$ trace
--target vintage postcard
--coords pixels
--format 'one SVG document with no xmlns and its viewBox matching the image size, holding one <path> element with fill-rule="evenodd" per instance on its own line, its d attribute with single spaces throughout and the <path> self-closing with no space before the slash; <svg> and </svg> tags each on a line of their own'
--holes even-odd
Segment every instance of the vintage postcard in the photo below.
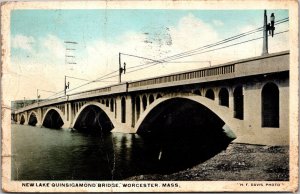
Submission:
<svg viewBox="0 0 300 194">
<path fill-rule="evenodd" d="M 299 77 L 298 56 L 298 1 L 205 1 L 179 0 L 175 1 L 64 1 L 42 2 L 5 2 L 1 4 L 1 29 L 2 51 L 1 81 L 2 147 L 2 189 L 6 192 L 256 192 L 296 192 L 298 188 L 298 83 Z"/>
</svg>

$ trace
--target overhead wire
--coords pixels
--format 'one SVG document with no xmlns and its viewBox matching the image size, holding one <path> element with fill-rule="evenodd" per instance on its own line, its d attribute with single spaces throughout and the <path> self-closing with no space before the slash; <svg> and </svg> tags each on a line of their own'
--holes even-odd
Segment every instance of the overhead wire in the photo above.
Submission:
<svg viewBox="0 0 300 194">
<path fill-rule="evenodd" d="M 190 56 L 204 53 L 222 49 L 233 46 L 260 39 L 263 37 L 256 38 L 249 40 L 222 47 L 216 49 L 212 49 L 207 51 L 201 52 L 200 51 L 204 50 L 224 44 L 235 40 L 258 32 L 263 30 L 263 27 L 261 27 L 256 29 L 233 36 L 214 43 L 199 47 L 198 48 L 187 51 L 170 56 L 164 58 L 160 60 L 151 59 L 146 57 L 137 56 L 132 54 L 122 53 L 121 54 L 133 57 L 135 57 L 143 59 L 152 61 L 153 62 L 148 62 L 141 65 L 139 65 L 127 68 L 128 69 L 132 69 L 137 68 L 136 70 L 130 71 L 126 73 L 131 73 L 137 71 L 148 68 L 161 63 L 177 63 L 175 62 L 169 62 L 171 61 Z M 73 91 L 79 88 L 95 82 L 98 81 L 102 81 L 111 78 L 116 77 L 119 75 L 109 76 L 117 72 L 119 72 L 119 70 L 117 70 L 112 72 L 93 80 L 86 83 L 78 86 L 67 91 L 69 92 Z M 275 26 L 276 25 L 289 21 L 289 17 L 282 19 L 275 22 Z M 55 94 L 47 98 L 47 99 L 63 92 L 65 91 L 63 90 Z M 277 33 L 273 34 L 275 35 L 280 34 L 288 31 L 288 30 Z M 141 69 L 137 67 L 142 67 Z M 89 80 L 84 80 L 87 81 Z"/>
<path fill-rule="evenodd" d="M 264 37 L 259 37 L 257 38 L 252 39 L 245 41 L 244 41 L 237 43 L 233 44 L 218 48 L 205 51 L 202 52 L 189 55 L 189 56 L 196 55 L 205 53 L 214 51 L 230 47 L 245 43 L 252 41 L 259 40 L 257 39 L 261 39 Z M 138 69 L 127 72 L 130 73 L 144 69 L 145 69 L 158 64 L 159 63 L 154 63 L 154 64 L 144 67 L 142 67 Z M 286 31 L 277 32 L 279 33 L 274 33 L 274 35 L 276 35 L 290 31 L 288 30 L 284 30 Z M 188 56 L 184 56 L 187 57 L 188 57 Z"/>
<path fill-rule="evenodd" d="M 237 35 L 233 36 L 217 42 L 197 48 L 192 50 L 177 54 L 164 58 L 161 60 L 156 60 L 159 61 L 164 61 L 161 63 L 164 63 L 173 60 L 178 59 L 177 57 L 180 57 L 180 59 L 182 55 L 184 56 L 189 54 L 192 53 L 196 52 L 200 50 L 203 50 L 220 45 L 243 37 L 263 30 L 263 27 L 261 27 L 256 29 Z M 139 65 L 132 67 L 126 68 L 129 69 L 136 68 L 138 67 L 145 66 L 155 63 L 153 62 L 147 62 L 147 63 L 140 65 Z M 275 25 L 277 25 L 288 21 L 288 18 L 283 18 L 285 19 L 278 20 L 277 23 L 275 21 Z M 167 61 L 165 60 L 168 59 Z M 175 56 L 175 59 L 174 58 Z"/>
<path fill-rule="evenodd" d="M 229 47 L 230 47 L 241 44 L 246 43 L 248 42 L 257 40 L 262 38 L 264 37 L 258 37 L 260 38 L 256 38 L 241 42 L 226 46 L 215 49 L 212 49 L 207 51 L 195 53 L 188 55 L 183 56 L 185 57 L 192 56 L 192 55 L 196 55 L 204 53 L 211 52 L 217 50 L 223 49 Z M 134 70 L 128 72 L 126 73 L 131 73 L 144 69 L 148 68 L 161 63 L 162 62 L 157 62 L 148 66 L 144 67 Z M 289 31 L 287 30 L 285 31 L 280 32 L 273 34 L 275 35 L 283 33 Z M 106 77 L 105 79 L 114 78 L 112 77 L 116 77 L 119 75 L 113 75 L 115 76 Z M 77 89 L 83 86 L 82 84 L 81 86 L 79 86 L 71 90 L 69 90 L 69 92 L 73 90 Z M 100 79 L 96 79 L 99 80 L 103 80 L 104 78 Z M 182 58 L 184 57 L 179 57 Z M 87 85 L 86 83 L 85 85 Z"/>
</svg>

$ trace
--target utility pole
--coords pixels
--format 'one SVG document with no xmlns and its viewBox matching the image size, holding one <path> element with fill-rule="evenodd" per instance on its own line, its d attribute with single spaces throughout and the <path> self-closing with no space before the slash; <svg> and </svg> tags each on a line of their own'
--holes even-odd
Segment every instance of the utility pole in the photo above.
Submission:
<svg viewBox="0 0 300 194">
<path fill-rule="evenodd" d="M 39 103 L 39 93 L 38 95 L 39 91 L 37 88 L 37 103 Z"/>
<path fill-rule="evenodd" d="M 121 83 L 121 72 L 122 74 L 121 69 L 121 53 L 119 53 L 119 83 Z"/>
<path fill-rule="evenodd" d="M 268 54 L 268 31 L 269 33 L 273 38 L 274 33 L 275 27 L 274 28 L 275 18 L 274 13 L 271 14 L 270 19 L 271 23 L 268 23 L 267 16 L 267 12 L 268 11 L 264 10 L 264 14 L 263 31 L 263 48 L 262 55 L 264 55 Z"/>
<path fill-rule="evenodd" d="M 64 78 L 64 94 L 66 97 L 66 86 L 67 88 L 66 83 L 66 75 Z"/>
<path fill-rule="evenodd" d="M 67 76 L 65 74 L 64 83 L 64 94 L 66 97 L 66 90 L 69 89 L 70 83 L 66 81 Z"/>
<path fill-rule="evenodd" d="M 268 40 L 267 25 L 267 12 L 268 11 L 264 10 L 264 16 L 263 31 L 263 48 L 262 55 L 264 55 L 268 54 Z"/>
<path fill-rule="evenodd" d="M 126 64 L 124 61 L 124 65 L 122 69 L 121 64 L 121 53 L 119 53 L 119 83 L 121 83 L 121 75 L 124 71 L 124 75 L 126 71 Z"/>
</svg>

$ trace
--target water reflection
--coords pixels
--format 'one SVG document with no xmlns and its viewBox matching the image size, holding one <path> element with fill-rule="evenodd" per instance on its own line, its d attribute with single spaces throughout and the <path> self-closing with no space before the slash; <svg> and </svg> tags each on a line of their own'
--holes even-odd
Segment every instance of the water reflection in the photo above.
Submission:
<svg viewBox="0 0 300 194">
<path fill-rule="evenodd" d="M 189 167 L 202 161 L 215 154 L 221 147 L 217 146 L 218 149 L 214 150 L 213 146 L 207 147 L 197 141 L 199 137 L 194 134 L 183 136 L 179 134 L 166 135 L 146 136 L 142 137 L 137 134 L 131 134 L 111 133 L 103 135 L 90 134 L 60 130 L 53 130 L 46 128 L 42 128 L 20 125 L 12 125 L 12 149 L 13 153 L 12 162 L 12 180 L 121 180 L 131 176 L 154 173 L 168 173 Z"/>
<path fill-rule="evenodd" d="M 139 128 L 138 133 L 143 136 L 146 145 L 150 145 L 151 148 L 149 149 L 147 154 L 153 157 L 150 159 L 158 159 L 154 162 L 157 164 L 156 168 L 156 172 L 169 173 L 188 168 L 206 160 L 215 155 L 227 147 L 228 144 L 234 139 L 227 137 L 223 129 L 225 123 L 214 113 L 204 106 L 194 101 L 188 99 L 174 98 L 163 102 L 155 107 L 145 118 Z"/>
</svg>

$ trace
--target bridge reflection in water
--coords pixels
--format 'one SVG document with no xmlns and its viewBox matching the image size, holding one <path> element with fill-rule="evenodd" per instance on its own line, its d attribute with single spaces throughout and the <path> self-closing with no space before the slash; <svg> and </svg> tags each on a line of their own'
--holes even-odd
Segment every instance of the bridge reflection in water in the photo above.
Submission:
<svg viewBox="0 0 300 194">
<path fill-rule="evenodd" d="M 36 153 L 45 153 L 47 159 L 31 156 L 38 161 L 46 161 L 38 165 L 43 167 L 54 157 L 53 164 L 56 168 L 59 162 L 63 175 L 56 170 L 36 174 L 36 179 L 83 179 L 121 179 L 138 174 L 157 173 L 169 173 L 190 167 L 204 161 L 225 149 L 234 138 L 236 143 L 242 143 L 266 145 L 289 145 L 289 51 L 277 53 L 244 59 L 219 65 L 142 80 L 133 81 L 68 95 L 58 98 L 42 101 L 20 108 L 11 114 L 15 122 L 31 129 L 23 131 L 17 129 L 17 133 L 24 133 L 19 141 L 13 141 L 17 152 L 16 163 L 26 163 L 29 157 L 23 154 L 32 155 L 30 149 L 19 152 L 33 144 L 31 150 L 40 149 Z M 53 128 L 76 129 L 77 133 L 66 133 L 62 130 L 41 130 L 37 127 L 34 131 L 26 124 Z M 65 134 L 51 139 L 55 147 L 49 147 L 47 136 L 40 131 L 47 133 L 60 132 Z M 33 138 L 45 140 L 37 144 Z M 32 134 L 27 139 L 23 137 L 27 133 Z M 33 172 L 28 173 L 29 180 Z M 24 156 L 23 161 L 18 157 Z M 115 132 L 126 133 L 121 135 Z M 62 153 L 67 150 L 71 153 Z M 133 135 L 129 133 L 138 133 Z"/>
<path fill-rule="evenodd" d="M 12 179 L 19 180 L 118 180 L 137 175 L 146 174 L 154 174 L 158 173 L 162 174 L 171 173 L 191 167 L 204 161 L 218 153 L 225 148 L 233 139 L 226 136 L 223 129 L 224 122 L 208 109 L 195 102 L 188 100 L 185 101 L 173 99 L 165 102 L 155 108 L 140 126 L 137 134 L 109 133 L 103 130 L 104 125 L 99 127 L 99 115 L 102 111 L 92 107 L 81 115 L 82 119 L 89 118 L 85 126 L 78 124 L 79 130 L 73 133 L 65 130 L 53 130 L 46 128 L 39 128 L 23 125 L 13 125 L 13 135 L 15 139 L 13 142 L 13 168 Z M 95 127 L 93 130 L 86 127 Z M 106 129 L 111 126 L 107 124 Z M 85 133 L 82 132 L 86 129 Z"/>
<path fill-rule="evenodd" d="M 211 111 L 226 123 L 225 128 L 236 136 L 235 143 L 242 143 L 268 145 L 289 145 L 289 50 L 277 53 L 244 59 L 210 67 L 205 67 L 185 72 L 180 72 L 162 76 L 149 78 L 117 84 L 71 94 L 52 99 L 40 101 L 18 109 L 12 112 L 12 119 L 19 124 L 41 126 L 66 129 L 75 128 L 82 131 L 101 130 L 105 132 L 139 133 L 143 134 L 146 130 L 141 130 L 140 125 L 143 129 L 153 121 L 160 123 L 160 119 L 150 118 L 149 114 L 157 118 L 155 111 L 160 111 L 161 104 L 168 106 L 172 101 L 180 97 L 184 102 L 186 98 L 199 104 L 193 104 L 204 110 L 204 106 Z M 159 130 L 161 125 L 152 127 Z M 209 136 L 208 131 L 202 136 Z M 166 121 L 172 119 L 171 117 L 167 117 Z M 185 123 L 180 128 L 185 129 Z M 171 127 L 172 132 L 177 131 Z M 161 134 L 166 133 L 161 130 Z"/>
</svg>

